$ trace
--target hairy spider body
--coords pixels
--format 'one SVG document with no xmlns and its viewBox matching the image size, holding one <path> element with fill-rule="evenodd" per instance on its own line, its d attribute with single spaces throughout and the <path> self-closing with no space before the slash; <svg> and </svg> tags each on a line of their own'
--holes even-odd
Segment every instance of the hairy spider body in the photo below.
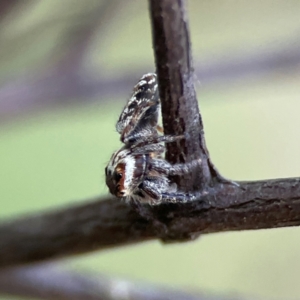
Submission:
<svg viewBox="0 0 300 300">
<path fill-rule="evenodd" d="M 136 201 L 156 205 L 165 202 L 186 202 L 198 199 L 203 196 L 198 193 L 188 193 L 177 191 L 177 185 L 169 180 L 169 176 L 186 174 L 191 172 L 201 164 L 200 159 L 183 164 L 171 164 L 165 160 L 162 156 L 165 151 L 164 143 L 174 142 L 184 138 L 184 136 L 167 136 L 159 135 L 160 128 L 158 125 L 158 120 L 160 108 L 160 102 L 158 92 L 158 86 L 156 74 L 148 73 L 141 78 L 134 88 L 132 95 L 120 116 L 116 126 L 117 131 L 121 136 L 121 140 L 125 145 L 113 154 L 105 170 L 106 178 L 106 183 L 109 189 L 110 193 L 127 201 Z"/>
<path fill-rule="evenodd" d="M 133 143 L 147 136 L 157 135 L 157 130 L 161 131 L 161 127 L 157 125 L 160 109 L 160 102 L 158 88 L 157 77 L 155 73 L 149 73 L 144 75 L 134 87 L 132 96 L 131 96 L 123 110 L 116 125 L 116 129 L 121 135 L 121 141 L 124 143 Z"/>
</svg>

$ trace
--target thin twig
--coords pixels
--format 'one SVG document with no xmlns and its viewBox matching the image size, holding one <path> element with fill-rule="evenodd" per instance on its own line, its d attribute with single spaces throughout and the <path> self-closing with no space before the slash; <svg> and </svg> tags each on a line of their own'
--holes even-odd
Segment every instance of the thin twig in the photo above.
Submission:
<svg viewBox="0 0 300 300">
<path fill-rule="evenodd" d="M 113 78 L 103 78 L 103 73 L 91 74 L 86 70 L 83 72 L 77 70 L 77 74 L 74 78 L 71 71 L 67 73 L 61 69 L 55 72 L 55 76 L 48 70 L 44 70 L 37 74 L 27 75 L 12 80 L 0 86 L 0 123 L 12 121 L 21 117 L 25 117 L 53 108 L 58 105 L 63 106 L 78 103 L 90 103 L 95 100 L 96 95 L 98 101 L 102 102 L 106 99 L 112 99 L 122 96 L 127 95 L 135 81 L 145 72 L 145 69 L 128 70 L 123 74 L 118 74 L 118 76 Z M 247 76 L 261 76 L 280 71 L 283 73 L 289 74 L 295 70 L 297 71 L 300 60 L 300 51 L 298 46 L 294 47 L 294 39 L 285 43 L 293 45 L 293 48 L 289 47 L 285 47 L 269 51 L 259 51 L 251 53 L 236 55 L 225 60 L 222 58 L 216 58 L 212 61 L 200 62 L 196 65 L 196 76 L 203 86 L 207 87 L 225 82 L 228 84 Z"/>
<path fill-rule="evenodd" d="M 186 292 L 169 288 L 162 287 L 152 284 L 147 284 L 143 282 L 133 282 L 118 278 L 113 278 L 98 274 L 92 274 L 76 273 L 48 264 L 22 267 L 6 270 L 0 271 L 0 290 L 1 294 L 43 299 L 78 300 L 86 299 L 87 300 L 124 300 L 128 299 L 135 300 L 172 300 L 241 300 L 246 298 L 240 297 L 209 295 L 208 293 Z"/>
<path fill-rule="evenodd" d="M 0 4 L 0 22 L 1 22 L 7 18 L 10 14 L 11 11 L 17 7 L 18 7 L 19 4 L 23 2 L 19 0 L 2 0 Z"/>
<path fill-rule="evenodd" d="M 90 83 L 86 83 L 88 77 L 82 67 L 83 60 L 87 52 L 96 33 L 105 32 L 108 26 L 124 3 L 117 0 L 106 0 L 101 2 L 94 11 L 88 15 L 84 15 L 85 20 L 77 23 L 67 31 L 60 45 L 56 46 L 66 51 L 59 51 L 63 54 L 58 61 L 54 62 L 38 74 L 27 75 L 14 81 L 11 81 L 3 86 L 0 90 L 0 120 L 6 120 L 22 112 L 30 111 L 31 113 L 36 110 L 40 109 L 40 105 L 47 107 L 52 104 L 62 104 L 61 100 L 69 102 L 74 99 L 77 99 L 84 96 L 86 89 L 91 89 L 96 88 L 95 82 Z"/>
</svg>

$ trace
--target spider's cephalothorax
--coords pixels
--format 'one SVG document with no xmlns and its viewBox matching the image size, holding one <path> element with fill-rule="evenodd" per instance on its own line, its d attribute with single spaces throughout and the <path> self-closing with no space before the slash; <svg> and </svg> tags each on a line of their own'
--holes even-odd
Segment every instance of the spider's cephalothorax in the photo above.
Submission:
<svg viewBox="0 0 300 300">
<path fill-rule="evenodd" d="M 157 131 L 162 129 L 157 125 L 160 109 L 160 102 L 158 88 L 157 77 L 155 73 L 149 73 L 144 75 L 134 87 L 132 96 L 131 96 L 123 110 L 116 125 L 116 129 L 121 135 L 121 141 L 126 144 L 129 143 L 133 143 L 143 138 L 150 136 L 157 135 Z"/>
<path fill-rule="evenodd" d="M 164 143 L 173 142 L 184 138 L 184 136 L 165 136 L 159 135 L 158 117 L 160 108 L 160 103 L 158 93 L 158 86 L 156 78 L 156 74 L 150 73 L 143 76 L 134 88 L 133 94 L 120 116 L 116 127 L 121 136 L 121 140 L 125 145 L 113 154 L 105 170 L 106 178 L 106 183 L 111 193 L 120 198 L 124 198 L 128 201 L 132 200 L 155 205 L 165 202 L 185 202 L 198 199 L 201 195 L 198 193 L 191 194 L 177 191 L 177 185 L 169 180 L 169 176 L 176 175 L 181 175 L 189 173 L 201 163 L 200 159 L 184 164 L 169 164 L 162 156 L 165 150 Z"/>
</svg>

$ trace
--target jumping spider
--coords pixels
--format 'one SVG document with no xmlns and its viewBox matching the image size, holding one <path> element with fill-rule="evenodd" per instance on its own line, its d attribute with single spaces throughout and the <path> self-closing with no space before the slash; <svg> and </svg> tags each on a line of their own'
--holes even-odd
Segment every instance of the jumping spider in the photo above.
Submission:
<svg viewBox="0 0 300 300">
<path fill-rule="evenodd" d="M 184 164 L 171 164 L 165 160 L 162 156 L 165 150 L 163 143 L 173 142 L 184 138 L 184 136 L 168 136 L 159 135 L 158 117 L 160 108 L 160 102 L 156 74 L 149 73 L 143 76 L 134 88 L 132 95 L 120 116 L 116 126 L 117 130 L 121 135 L 121 140 L 125 145 L 113 154 L 105 170 L 106 178 L 106 183 L 109 189 L 110 193 L 120 198 L 125 198 L 126 201 L 136 201 L 153 205 L 157 205 L 164 202 L 186 202 L 196 200 L 200 196 L 196 193 L 191 194 L 178 191 L 176 184 L 170 182 L 169 176 L 176 175 L 181 175 L 189 173 L 201 164 L 201 159 Z"/>
</svg>

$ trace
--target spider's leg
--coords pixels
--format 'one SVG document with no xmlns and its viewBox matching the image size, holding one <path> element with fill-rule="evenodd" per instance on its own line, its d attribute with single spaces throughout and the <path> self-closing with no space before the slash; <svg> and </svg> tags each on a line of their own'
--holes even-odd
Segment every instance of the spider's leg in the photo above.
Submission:
<svg viewBox="0 0 300 300">
<path fill-rule="evenodd" d="M 165 184 L 163 183 L 158 182 L 160 181 L 153 180 L 149 178 L 149 180 L 145 179 L 139 186 L 138 188 L 145 194 L 146 198 L 151 199 L 149 204 L 156 205 L 160 204 L 161 202 L 161 193 L 160 188 L 162 188 L 161 184 Z"/>
<path fill-rule="evenodd" d="M 161 193 L 160 203 L 185 203 L 193 201 L 199 200 L 208 193 L 205 191 L 202 192 L 186 193 L 181 192 L 177 192 L 171 193 L 167 192 Z"/>
<path fill-rule="evenodd" d="M 137 148 L 142 147 L 146 145 L 164 143 L 174 142 L 185 138 L 185 136 L 183 135 L 174 136 L 170 135 L 159 136 L 157 135 L 152 135 L 148 136 L 143 136 L 140 140 L 139 142 L 134 143 L 132 148 Z"/>
<path fill-rule="evenodd" d="M 165 185 L 167 181 L 163 182 L 158 181 L 154 180 L 145 180 L 139 185 L 139 189 L 143 191 L 151 200 L 150 204 L 155 205 L 157 205 L 161 203 L 185 203 L 191 201 L 200 200 L 206 193 L 207 195 L 207 191 L 199 192 L 188 193 L 180 192 L 163 192 L 159 189 L 162 188 L 165 190 L 166 186 Z M 163 184 L 165 186 L 159 186 L 159 184 Z"/>
<path fill-rule="evenodd" d="M 200 158 L 198 159 L 197 159 L 187 163 L 171 164 L 165 160 L 161 159 L 153 159 L 152 162 L 152 166 L 151 164 L 152 169 L 157 171 L 160 173 L 168 175 L 182 175 L 187 174 L 189 173 L 202 164 L 202 160 Z"/>
<path fill-rule="evenodd" d="M 143 197 L 139 197 L 139 201 L 153 205 L 157 205 L 161 203 L 161 192 L 167 190 L 169 186 L 169 180 L 164 177 L 162 178 L 148 177 L 143 180 L 144 181 L 140 183 L 137 190 L 135 194 L 139 195 L 143 194 Z"/>
<path fill-rule="evenodd" d="M 135 145 L 140 144 L 139 141 L 147 141 L 148 139 L 149 138 L 153 136 L 158 136 L 156 129 L 151 126 L 149 125 L 151 124 L 148 124 L 144 126 L 136 126 L 131 132 L 127 133 L 126 130 L 128 128 L 125 128 L 125 129 L 121 135 L 121 141 L 126 144 L 131 144 Z"/>
<path fill-rule="evenodd" d="M 141 147 L 132 149 L 132 153 L 135 154 L 155 153 L 155 154 L 159 155 L 163 153 L 165 150 L 165 149 L 164 145 L 158 144 L 151 144 L 149 145 L 145 145 Z"/>
<path fill-rule="evenodd" d="M 155 143 L 160 143 L 164 142 L 165 143 L 174 142 L 185 138 L 185 136 L 183 135 L 165 135 L 161 136 L 156 136 L 150 137 L 147 141 L 148 143 L 157 144 Z"/>
<path fill-rule="evenodd" d="M 152 143 L 171 142 L 176 140 L 178 140 L 173 137 L 170 139 L 168 135 L 166 141 L 165 138 L 161 139 L 161 136 L 158 135 L 158 133 L 163 133 L 163 128 L 159 125 L 153 125 L 149 122 L 144 124 L 138 125 L 129 133 L 126 133 L 124 129 L 124 131 L 121 135 L 121 141 L 126 144 L 128 143 L 131 144 L 137 145 L 139 146 L 145 144 L 143 143 L 152 144 Z M 158 136 L 159 138 L 157 142 L 157 140 Z M 158 123 L 156 122 L 151 122 L 154 123 Z"/>
</svg>

